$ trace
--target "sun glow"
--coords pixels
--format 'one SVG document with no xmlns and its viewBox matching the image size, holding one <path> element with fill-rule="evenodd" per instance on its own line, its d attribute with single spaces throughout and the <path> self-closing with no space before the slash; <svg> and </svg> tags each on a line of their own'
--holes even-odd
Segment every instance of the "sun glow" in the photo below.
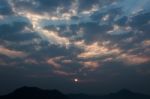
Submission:
<svg viewBox="0 0 150 99">
<path fill-rule="evenodd" d="M 74 80 L 75 83 L 79 82 L 79 80 L 80 79 L 76 78 Z"/>
</svg>

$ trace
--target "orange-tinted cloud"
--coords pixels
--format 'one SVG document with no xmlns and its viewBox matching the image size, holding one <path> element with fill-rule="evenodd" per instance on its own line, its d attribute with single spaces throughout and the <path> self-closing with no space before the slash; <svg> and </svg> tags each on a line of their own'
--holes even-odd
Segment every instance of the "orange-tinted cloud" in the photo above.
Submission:
<svg viewBox="0 0 150 99">
<path fill-rule="evenodd" d="M 60 70 L 56 70 L 52 72 L 56 73 L 55 74 L 63 76 L 70 76 L 75 75 L 75 73 L 71 73 Z"/>
<path fill-rule="evenodd" d="M 48 64 L 51 65 L 56 69 L 57 69 L 61 68 L 61 64 L 57 63 L 64 57 L 62 56 L 58 56 L 60 57 L 49 58 L 47 61 Z"/>
<path fill-rule="evenodd" d="M 118 57 L 118 58 L 122 60 L 123 62 L 127 64 L 136 65 L 145 63 L 150 62 L 150 57 L 147 56 L 137 55 L 123 54 Z"/>
<path fill-rule="evenodd" d="M 18 51 L 14 50 L 6 48 L 7 47 L 0 46 L 0 54 L 3 55 L 7 56 L 11 58 L 22 58 L 26 56 L 28 55 L 24 52 L 20 51 Z"/>
<path fill-rule="evenodd" d="M 62 60 L 62 63 L 68 64 L 74 62 L 71 60 Z"/>
<path fill-rule="evenodd" d="M 150 40 L 145 40 L 144 42 L 143 40 L 143 45 L 147 47 L 150 46 Z"/>
<path fill-rule="evenodd" d="M 97 61 L 88 61 L 84 62 L 79 62 L 84 66 L 82 67 L 88 69 L 93 70 L 97 69 L 100 65 Z"/>
<path fill-rule="evenodd" d="M 108 47 L 98 43 L 99 42 L 96 42 L 90 45 L 82 45 L 84 49 L 84 52 L 80 53 L 78 56 L 78 58 L 87 58 L 85 59 L 98 57 L 109 55 L 116 54 L 118 54 L 122 51 L 118 48 L 108 48 Z"/>
</svg>

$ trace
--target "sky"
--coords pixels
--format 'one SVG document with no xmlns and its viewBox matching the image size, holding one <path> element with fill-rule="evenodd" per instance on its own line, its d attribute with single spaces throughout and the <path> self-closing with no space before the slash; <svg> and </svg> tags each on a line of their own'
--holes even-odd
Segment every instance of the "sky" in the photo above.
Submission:
<svg viewBox="0 0 150 99">
<path fill-rule="evenodd" d="M 57 89 L 65 93 L 83 93 L 96 94 L 100 93 L 104 94 L 117 91 L 123 88 L 125 88 L 135 92 L 150 94 L 150 27 L 150 0 L 0 0 L 0 95 L 8 93 L 22 86 L 34 86 L 47 89 Z"/>
</svg>

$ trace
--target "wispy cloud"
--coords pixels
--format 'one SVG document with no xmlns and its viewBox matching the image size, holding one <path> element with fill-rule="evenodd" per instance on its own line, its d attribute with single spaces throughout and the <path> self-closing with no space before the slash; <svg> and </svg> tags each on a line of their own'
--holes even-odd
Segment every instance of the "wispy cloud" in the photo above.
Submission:
<svg viewBox="0 0 150 99">
<path fill-rule="evenodd" d="M 3 55 L 7 56 L 11 58 L 22 58 L 27 56 L 27 53 L 26 53 L 22 51 L 18 51 L 7 48 L 3 46 L 0 46 L 0 54 Z"/>
<path fill-rule="evenodd" d="M 84 61 L 86 62 L 80 62 L 82 66 L 83 64 L 83 69 L 96 70 L 99 66 L 100 68 L 100 63 L 96 61 Z"/>
<path fill-rule="evenodd" d="M 57 62 L 61 62 L 59 61 L 64 57 L 62 56 L 58 56 L 60 57 L 49 58 L 47 61 L 48 64 L 51 65 L 56 69 L 57 69 L 61 68 L 61 64 Z"/>
<path fill-rule="evenodd" d="M 95 43 L 88 45 L 83 45 L 84 52 L 79 54 L 78 57 L 81 58 L 93 58 L 96 57 L 94 58 L 101 57 L 109 55 L 118 54 L 122 51 L 118 48 L 110 48 L 108 47 L 98 43 L 99 42 L 95 42 Z"/>
<path fill-rule="evenodd" d="M 145 63 L 150 62 L 150 57 L 149 56 L 135 55 L 130 54 L 132 55 L 128 54 L 123 54 L 118 57 L 118 58 L 122 60 L 125 64 L 134 65 L 142 64 Z"/>
<path fill-rule="evenodd" d="M 64 76 L 72 76 L 76 74 L 74 73 L 72 73 L 61 70 L 54 70 L 53 73 L 57 75 Z"/>
</svg>

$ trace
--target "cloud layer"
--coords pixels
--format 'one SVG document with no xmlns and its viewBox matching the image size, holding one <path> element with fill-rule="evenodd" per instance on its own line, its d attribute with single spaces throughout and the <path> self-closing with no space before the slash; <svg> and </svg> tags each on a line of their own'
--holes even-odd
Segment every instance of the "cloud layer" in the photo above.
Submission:
<svg viewBox="0 0 150 99">
<path fill-rule="evenodd" d="M 4 69 L 5 68 L 12 66 L 14 67 L 16 71 L 27 71 L 22 74 L 24 79 L 35 78 L 41 79 L 45 77 L 54 77 L 62 79 L 63 77 L 67 77 L 67 79 L 73 79 L 74 77 L 78 77 L 82 79 L 84 83 L 96 83 L 101 82 L 101 79 L 107 82 L 109 81 L 114 82 L 109 78 L 108 74 L 112 74 L 113 78 L 117 81 L 121 79 L 118 75 L 122 76 L 127 74 L 134 73 L 130 74 L 140 79 L 149 75 L 150 75 L 149 69 L 150 59 L 150 36 L 149 32 L 150 20 L 150 13 L 149 0 L 124 0 L 126 1 L 118 0 L 51 0 L 1 0 L 0 3 L 0 68 Z M 130 73 L 120 73 L 125 69 L 130 69 L 126 72 Z M 133 89 L 137 89 L 134 86 Z M 135 82 L 136 80 L 132 81 Z"/>
</svg>

